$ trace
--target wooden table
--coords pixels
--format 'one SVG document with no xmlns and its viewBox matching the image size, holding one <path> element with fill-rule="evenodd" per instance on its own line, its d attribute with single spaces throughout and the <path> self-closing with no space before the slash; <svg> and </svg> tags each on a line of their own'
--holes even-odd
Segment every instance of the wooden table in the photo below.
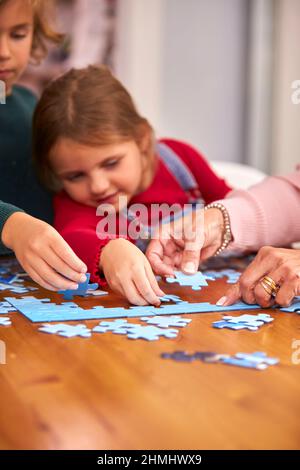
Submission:
<svg viewBox="0 0 300 470">
<path fill-rule="evenodd" d="M 38 332 L 39 324 L 34 324 L 18 313 L 11 313 L 13 327 L 0 327 L 0 339 L 5 341 L 7 349 L 7 365 L 0 365 L 1 398 L 0 403 L 1 424 L 0 433 L 0 449 L 290 449 L 300 449 L 300 365 L 292 364 L 293 341 L 300 338 L 300 315 L 273 312 L 275 319 L 272 324 L 265 325 L 256 332 L 213 329 L 212 322 L 221 318 L 220 314 L 198 314 L 186 315 L 193 323 L 181 330 L 177 339 L 161 339 L 157 341 L 132 340 L 110 333 L 93 335 L 91 339 L 77 338 L 68 339 Z M 181 363 L 160 358 L 161 353 L 175 350 L 198 351 L 214 351 L 222 353 L 265 351 L 268 355 L 280 358 L 280 364 L 263 371 L 252 370 L 218 364 L 206 364 L 201 362 Z M 217 280 L 200 292 L 161 283 L 166 292 L 180 295 L 184 299 L 194 302 L 203 301 L 215 302 L 228 287 L 224 280 Z M 106 297 L 84 299 L 78 297 L 74 300 L 85 309 L 100 303 L 106 306 L 128 306 L 121 298 L 111 294 Z M 61 296 L 41 290 L 35 296 L 48 297 L 59 304 L 62 300 Z M 89 328 L 95 326 L 99 321 L 84 321 Z M 2 292 L 0 299 L 11 294 Z"/>
</svg>

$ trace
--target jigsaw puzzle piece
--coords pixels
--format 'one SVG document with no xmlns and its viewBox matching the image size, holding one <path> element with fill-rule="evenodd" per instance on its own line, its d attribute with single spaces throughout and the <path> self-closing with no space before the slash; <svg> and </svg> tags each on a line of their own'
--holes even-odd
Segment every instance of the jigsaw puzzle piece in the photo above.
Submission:
<svg viewBox="0 0 300 470">
<path fill-rule="evenodd" d="M 150 326 L 134 325 L 127 333 L 127 337 L 130 339 L 144 339 L 150 341 L 157 340 L 161 337 L 170 338 L 168 339 L 176 338 L 179 330 L 173 329 L 164 329 L 158 328 L 154 326 Z M 119 334 L 119 332 L 116 333 Z"/>
<path fill-rule="evenodd" d="M 9 326 L 11 325 L 11 321 L 9 317 L 0 317 L 0 326 Z"/>
<path fill-rule="evenodd" d="M 279 363 L 279 359 L 277 358 L 268 357 L 265 352 L 255 352 L 253 353 L 237 353 L 235 356 L 239 359 L 244 359 L 248 360 L 252 362 L 255 362 L 259 364 L 264 363 L 268 365 L 275 365 Z"/>
<path fill-rule="evenodd" d="M 184 327 L 188 325 L 192 320 L 191 319 L 187 319 L 174 315 L 172 316 L 161 316 L 145 317 L 141 317 L 141 320 L 147 322 L 148 324 L 152 324 L 162 328 L 177 327 Z"/>
<path fill-rule="evenodd" d="M 168 294 L 162 297 L 160 297 L 158 298 L 162 301 L 160 302 L 167 302 L 172 301 L 176 303 L 178 303 L 183 302 L 181 298 L 179 296 L 175 295 L 172 295 Z"/>
<path fill-rule="evenodd" d="M 174 274 L 175 274 L 175 278 L 166 278 L 167 283 L 177 283 L 182 286 L 188 286 L 192 287 L 192 290 L 199 290 L 204 286 L 208 286 L 208 284 L 205 278 L 201 272 L 200 271 L 196 273 L 193 275 L 188 275 L 180 271 L 175 271 Z"/>
<path fill-rule="evenodd" d="M 127 320 L 118 319 L 111 322 L 104 322 L 98 323 L 100 324 L 95 327 L 94 327 L 92 331 L 94 332 L 101 333 L 110 332 L 114 332 L 114 333 L 120 330 L 126 334 L 127 330 L 132 327 L 131 323 L 127 322 Z"/>
<path fill-rule="evenodd" d="M 165 359 L 171 359 L 180 362 L 190 362 L 194 361 L 195 357 L 194 356 L 189 354 L 184 351 L 176 351 L 172 353 L 163 353 L 162 352 L 161 357 Z"/>
<path fill-rule="evenodd" d="M 64 299 L 67 300 L 73 300 L 73 296 L 76 295 L 80 296 L 84 296 L 88 295 L 87 293 L 88 289 L 89 291 L 93 291 L 97 289 L 98 288 L 98 284 L 97 283 L 91 284 L 89 284 L 90 277 L 90 273 L 86 273 L 86 279 L 83 283 L 79 283 L 78 288 L 74 290 L 71 289 L 63 290 L 58 291 L 59 294 L 62 294 Z"/>
<path fill-rule="evenodd" d="M 262 324 L 257 326 L 241 323 L 232 323 L 225 321 L 220 320 L 222 321 L 213 322 L 213 327 L 216 328 L 223 329 L 221 328 L 226 328 L 234 330 L 238 330 L 247 329 L 253 331 L 254 331 L 258 330 L 258 326 L 260 326 L 264 323 L 260 323 Z"/>
<path fill-rule="evenodd" d="M 58 334 L 59 336 L 68 337 L 68 338 L 73 337 L 80 337 L 87 338 L 91 337 L 91 330 L 86 327 L 86 325 L 82 324 L 73 325 L 61 324 L 55 324 L 57 325 L 49 324 L 44 324 L 43 326 L 39 328 L 39 331 L 51 334 Z"/>
</svg>

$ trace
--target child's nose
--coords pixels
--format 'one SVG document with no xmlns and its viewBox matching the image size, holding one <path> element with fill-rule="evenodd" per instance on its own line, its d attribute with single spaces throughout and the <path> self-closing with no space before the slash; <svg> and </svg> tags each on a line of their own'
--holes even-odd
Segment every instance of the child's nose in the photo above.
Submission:
<svg viewBox="0 0 300 470">
<path fill-rule="evenodd" d="M 91 193 L 97 195 L 101 196 L 103 193 L 103 195 L 108 191 L 110 184 L 109 185 L 109 180 L 98 174 L 97 176 L 97 174 L 91 179 L 91 183 L 90 189 L 91 187 Z"/>
<path fill-rule="evenodd" d="M 10 59 L 11 55 L 11 54 L 7 38 L 3 37 L 0 36 L 0 61 L 2 61 Z"/>
</svg>

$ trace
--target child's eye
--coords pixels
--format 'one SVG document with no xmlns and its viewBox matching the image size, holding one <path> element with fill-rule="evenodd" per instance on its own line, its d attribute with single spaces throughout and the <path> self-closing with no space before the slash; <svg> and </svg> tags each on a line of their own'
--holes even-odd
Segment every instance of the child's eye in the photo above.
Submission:
<svg viewBox="0 0 300 470">
<path fill-rule="evenodd" d="M 117 160 L 111 160 L 104 163 L 103 166 L 105 168 L 109 168 L 107 169 L 115 167 L 119 164 L 120 159 L 119 161 L 119 159 Z"/>
<path fill-rule="evenodd" d="M 82 177 L 83 179 L 83 174 L 79 173 L 77 174 L 71 175 L 66 177 L 65 179 L 70 182 L 74 182 L 80 180 Z"/>
<path fill-rule="evenodd" d="M 11 34 L 11 36 L 12 38 L 17 40 L 21 40 L 27 37 L 28 33 L 26 32 L 15 32 Z"/>
</svg>

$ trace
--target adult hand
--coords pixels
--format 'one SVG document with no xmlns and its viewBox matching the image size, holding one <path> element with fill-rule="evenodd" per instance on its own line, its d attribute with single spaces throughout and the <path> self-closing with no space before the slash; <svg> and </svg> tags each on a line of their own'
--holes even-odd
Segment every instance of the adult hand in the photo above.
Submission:
<svg viewBox="0 0 300 470">
<path fill-rule="evenodd" d="M 54 291 L 61 289 L 76 289 L 79 282 L 84 282 L 86 279 L 85 273 L 88 269 L 85 265 L 75 254 L 65 241 L 53 227 L 42 221 L 22 212 L 14 212 L 7 220 L 4 225 L 2 232 L 2 241 L 5 246 L 13 250 L 19 262 L 32 279 L 46 289 Z"/>
<path fill-rule="evenodd" d="M 162 276 L 170 276 L 174 275 L 174 269 L 179 269 L 188 274 L 194 274 L 198 269 L 200 262 L 212 256 L 222 244 L 224 228 L 224 222 L 222 212 L 218 209 L 213 208 L 205 211 L 202 209 L 197 210 L 171 223 L 160 226 L 150 243 L 147 250 L 146 255 L 155 273 Z"/>
<path fill-rule="evenodd" d="M 260 249 L 256 257 L 240 277 L 239 282 L 232 287 L 217 303 L 218 305 L 227 306 L 232 304 L 241 299 L 250 304 L 258 304 L 265 308 L 272 306 L 275 303 L 281 306 L 289 306 L 294 297 L 300 294 L 300 250 L 292 249 L 275 248 L 267 246 Z M 261 283 L 262 279 L 266 276 L 270 278 L 280 287 L 275 298 L 266 292 Z"/>
</svg>

